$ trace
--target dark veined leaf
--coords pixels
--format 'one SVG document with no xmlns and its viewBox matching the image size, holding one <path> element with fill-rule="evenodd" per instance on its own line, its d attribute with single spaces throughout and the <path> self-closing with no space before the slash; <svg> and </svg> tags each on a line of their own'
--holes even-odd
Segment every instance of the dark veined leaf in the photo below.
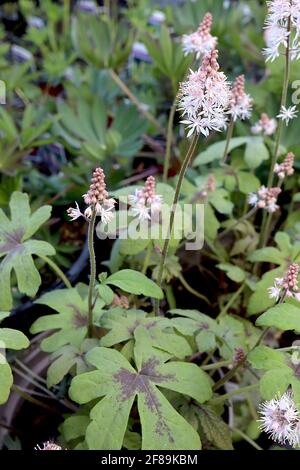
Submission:
<svg viewBox="0 0 300 470">
<path fill-rule="evenodd" d="M 92 409 L 90 414 L 92 421 L 86 431 L 86 441 L 90 449 L 99 450 L 103 449 L 116 450 L 122 447 L 130 412 L 136 396 L 142 429 L 142 449 L 147 450 L 200 449 L 201 445 L 199 435 L 171 405 L 159 388 L 165 388 L 189 395 L 200 403 L 209 399 L 212 394 L 210 378 L 194 364 L 175 362 L 166 362 L 166 357 L 147 345 L 147 332 L 143 327 L 139 327 L 135 356 L 137 368 L 133 368 L 121 353 L 115 350 L 104 348 L 95 348 L 87 355 L 87 359 L 97 370 L 82 374 L 73 379 L 70 390 L 70 397 L 75 401 L 82 404 L 98 398 L 102 398 Z"/>
<path fill-rule="evenodd" d="M 192 350 L 189 344 L 185 338 L 174 331 L 172 321 L 166 318 L 158 317 L 149 317 L 146 313 L 141 310 L 123 310 L 120 308 L 115 308 L 106 312 L 101 319 L 101 326 L 109 331 L 100 341 L 101 346 L 109 347 L 129 340 L 133 338 L 136 329 L 141 325 L 151 333 L 151 345 L 169 353 L 173 357 L 182 359 L 191 354 Z"/>
<path fill-rule="evenodd" d="M 30 331 L 34 334 L 42 331 L 55 330 L 59 330 L 41 341 L 41 346 L 44 351 L 51 352 L 56 351 L 65 345 L 69 344 L 76 347 L 80 347 L 87 334 L 87 319 L 88 315 L 87 286 L 79 283 L 76 288 L 68 289 L 62 289 L 50 292 L 45 294 L 38 299 L 37 303 L 48 306 L 59 313 L 39 317 L 32 325 Z M 104 304 L 103 300 L 97 298 L 93 311 L 94 317 L 94 321 L 96 324 L 103 313 L 102 308 Z"/>
<path fill-rule="evenodd" d="M 11 219 L 8 218 L 2 210 L 0 210 L 0 257 L 4 257 L 0 265 L 0 308 L 4 310 L 10 310 L 12 307 L 11 282 L 11 273 L 13 269 L 16 275 L 18 287 L 21 292 L 30 296 L 35 295 L 41 283 L 41 279 L 38 271 L 35 266 L 32 255 L 40 256 L 56 254 L 54 248 L 48 243 L 43 241 L 30 239 L 35 232 L 39 229 L 41 225 L 49 219 L 51 212 L 51 206 L 44 206 L 40 208 L 32 214 L 29 205 L 29 199 L 27 194 L 15 191 L 12 195 L 9 203 L 11 215 Z"/>
</svg>

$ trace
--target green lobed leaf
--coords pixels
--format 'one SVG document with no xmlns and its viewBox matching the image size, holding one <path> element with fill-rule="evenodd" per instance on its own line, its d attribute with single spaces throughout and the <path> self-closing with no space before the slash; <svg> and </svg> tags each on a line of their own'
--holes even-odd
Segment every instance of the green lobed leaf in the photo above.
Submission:
<svg viewBox="0 0 300 470">
<path fill-rule="evenodd" d="M 10 389 L 13 383 L 13 376 L 10 367 L 7 363 L 1 363 L 0 361 L 0 405 L 5 403 L 9 397 Z"/>
<path fill-rule="evenodd" d="M 88 353 L 87 360 L 99 370 L 81 374 L 73 379 L 70 389 L 70 395 L 73 400 L 81 403 L 85 403 L 98 397 L 106 396 L 95 405 L 91 412 L 92 423 L 88 426 L 86 437 L 89 447 L 93 449 L 120 449 L 125 435 L 129 415 L 135 396 L 138 395 L 138 407 L 142 428 L 142 449 L 146 450 L 151 449 L 160 450 L 199 449 L 201 445 L 199 435 L 171 405 L 157 387 L 163 387 L 179 391 L 202 401 L 209 399 L 212 394 L 210 381 L 206 374 L 193 364 L 174 362 L 165 363 L 160 354 L 144 357 L 141 368 L 136 372 L 122 354 L 115 350 L 99 347 Z"/>
<path fill-rule="evenodd" d="M 14 329 L 6 328 L 0 328 L 0 341 L 1 347 L 17 350 L 23 349 L 28 347 L 30 343 L 29 342 L 28 338 L 20 331 Z"/>
<path fill-rule="evenodd" d="M 151 280 L 147 278 L 143 273 L 129 269 L 124 269 L 114 273 L 105 280 L 105 284 L 110 284 L 115 286 L 127 292 L 137 295 L 142 295 L 159 299 L 163 299 L 163 293 L 160 287 Z"/>
<path fill-rule="evenodd" d="M 275 327 L 283 331 L 294 330 L 300 333 L 300 308 L 288 303 L 283 303 L 274 306 L 268 310 L 257 319 L 256 325 L 260 326 L 264 326 Z"/>
</svg>

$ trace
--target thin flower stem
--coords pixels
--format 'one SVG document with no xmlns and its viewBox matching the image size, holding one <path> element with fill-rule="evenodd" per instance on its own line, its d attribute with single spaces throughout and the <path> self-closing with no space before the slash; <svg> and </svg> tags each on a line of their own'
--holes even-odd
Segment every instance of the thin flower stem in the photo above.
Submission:
<svg viewBox="0 0 300 470">
<path fill-rule="evenodd" d="M 228 152 L 230 144 L 231 139 L 233 135 L 234 125 L 234 121 L 232 117 L 228 127 L 227 134 L 226 143 L 222 160 L 222 164 L 225 165 L 228 157 Z"/>
<path fill-rule="evenodd" d="M 200 293 L 191 287 L 183 276 L 183 275 L 179 273 L 178 276 L 178 278 L 181 283 L 185 288 L 185 289 L 193 295 L 201 299 L 207 303 L 209 305 L 211 305 L 211 303 L 208 298 L 204 295 Z"/>
<path fill-rule="evenodd" d="M 243 291 L 246 285 L 245 282 L 239 287 L 239 288 L 232 296 L 228 302 L 223 308 L 219 314 L 216 318 L 216 320 L 218 320 L 224 316 L 234 303 L 235 301 Z"/>
<path fill-rule="evenodd" d="M 27 393 L 20 389 L 20 388 L 13 384 L 12 386 L 12 390 L 19 394 L 24 400 L 29 401 L 29 402 L 47 410 L 51 412 L 51 413 L 60 414 L 56 409 L 52 407 L 33 397 Z"/>
<path fill-rule="evenodd" d="M 215 391 L 219 389 L 221 387 L 234 376 L 241 366 L 245 364 L 247 360 L 249 353 L 253 351 L 261 342 L 269 330 L 269 326 L 268 328 L 264 329 L 261 335 L 258 339 L 255 344 L 242 360 L 234 367 L 227 373 L 214 385 L 213 390 Z"/>
<path fill-rule="evenodd" d="M 70 11 L 70 0 L 63 0 L 63 31 L 66 35 L 69 29 Z"/>
<path fill-rule="evenodd" d="M 289 33 L 287 40 L 287 45 L 285 57 L 285 71 L 283 87 L 280 109 L 284 106 L 286 106 L 288 90 L 290 74 L 291 63 L 290 58 L 290 44 L 291 38 Z M 275 146 L 271 164 L 268 181 L 268 188 L 272 187 L 274 176 L 274 171 L 275 165 L 277 161 L 280 146 L 283 127 L 284 121 L 280 119 L 277 131 L 277 136 Z M 291 29 L 291 16 L 288 20 L 287 32 L 290 33 Z"/>
<path fill-rule="evenodd" d="M 146 254 L 144 260 L 142 271 L 143 274 L 146 274 L 148 268 L 150 263 L 153 249 L 152 243 L 151 241 L 148 245 Z"/>
<path fill-rule="evenodd" d="M 259 388 L 259 381 L 258 383 L 243 387 L 237 389 L 216 398 L 213 398 L 210 402 L 210 403 L 215 404 L 220 403 L 232 398 L 232 397 L 237 396 L 242 394 L 246 394 Z"/>
<path fill-rule="evenodd" d="M 168 172 L 170 165 L 171 153 L 173 137 L 173 125 L 177 104 L 177 95 L 176 95 L 173 102 L 169 115 L 167 132 L 166 149 L 164 166 L 163 177 L 163 181 L 166 182 L 168 178 Z"/>
<path fill-rule="evenodd" d="M 257 450 L 261 450 L 259 451 L 265 450 L 261 447 L 246 434 L 244 432 L 237 428 L 233 427 L 231 427 L 231 430 L 236 433 L 238 434 L 247 442 L 253 447 Z"/>
<path fill-rule="evenodd" d="M 269 174 L 268 181 L 268 188 L 271 188 L 274 180 L 274 169 L 278 158 L 281 141 L 283 126 L 284 122 L 281 118 L 278 125 L 276 138 L 274 152 L 272 158 Z M 291 44 L 290 43 L 291 39 L 289 33 L 287 40 L 287 46 L 285 56 L 285 72 L 283 86 L 280 109 L 284 106 L 286 106 L 290 73 L 290 48 Z M 266 211 L 263 216 L 259 247 L 262 248 L 266 245 L 269 235 L 269 230 L 273 214 L 271 213 L 267 214 Z M 290 33 L 291 29 L 291 17 L 289 17 L 288 22 L 287 28 L 287 32 Z"/>
<path fill-rule="evenodd" d="M 137 108 L 141 114 L 143 114 L 147 120 L 153 124 L 159 132 L 163 134 L 165 136 L 167 135 L 166 131 L 164 128 L 154 116 L 146 110 L 142 104 L 130 90 L 120 77 L 115 72 L 113 69 L 109 69 L 109 72 L 112 78 L 119 87 Z"/>
<path fill-rule="evenodd" d="M 30 381 L 30 383 L 48 395 L 48 397 L 50 397 L 56 399 L 56 397 L 54 393 L 53 393 L 37 381 L 33 378 L 31 376 Z M 28 380 L 28 373 L 23 372 L 16 367 L 14 365 L 12 368 L 15 373 L 21 377 L 27 380 Z"/>
<path fill-rule="evenodd" d="M 172 209 L 170 215 L 169 225 L 166 238 L 164 242 L 161 259 L 160 260 L 157 282 L 157 284 L 161 287 L 164 266 L 168 252 L 170 241 L 172 234 L 174 223 L 176 207 L 179 200 L 182 185 L 186 171 L 191 160 L 194 154 L 197 144 L 199 136 L 195 133 L 192 138 L 190 146 L 182 164 L 179 174 L 178 179 L 175 190 Z M 159 311 L 159 303 L 160 302 L 156 301 L 155 310 L 155 314 L 158 315 Z"/>
<path fill-rule="evenodd" d="M 228 366 L 233 363 L 232 362 L 231 360 L 230 360 L 226 360 L 228 361 L 220 361 L 212 364 L 200 366 L 202 370 L 208 371 L 217 369 Z"/>
<path fill-rule="evenodd" d="M 72 286 L 70 282 L 63 272 L 58 266 L 55 262 L 46 256 L 42 255 L 39 255 L 39 258 L 46 262 L 53 271 L 63 282 L 67 288 L 72 288 Z"/>
<path fill-rule="evenodd" d="M 91 337 L 93 336 L 93 300 L 95 283 L 96 275 L 96 263 L 94 245 L 94 234 L 96 215 L 96 210 L 97 209 L 93 208 L 91 219 L 89 223 L 88 234 L 88 243 L 90 259 L 90 276 L 88 294 L 88 336 Z"/>
</svg>

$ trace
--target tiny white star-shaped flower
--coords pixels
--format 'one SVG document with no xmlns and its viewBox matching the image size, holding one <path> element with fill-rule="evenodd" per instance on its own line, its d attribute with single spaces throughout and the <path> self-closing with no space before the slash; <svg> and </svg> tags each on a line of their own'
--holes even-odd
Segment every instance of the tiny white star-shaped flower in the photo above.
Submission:
<svg viewBox="0 0 300 470">
<path fill-rule="evenodd" d="M 272 299 L 276 299 L 274 300 L 278 301 L 280 297 L 281 289 L 279 287 L 273 286 L 269 288 L 268 287 L 269 298 Z"/>
<path fill-rule="evenodd" d="M 289 122 L 289 121 L 297 117 L 298 113 L 296 106 L 291 106 L 287 108 L 284 106 L 282 106 L 280 112 L 277 117 L 284 121 L 288 126 Z"/>
</svg>

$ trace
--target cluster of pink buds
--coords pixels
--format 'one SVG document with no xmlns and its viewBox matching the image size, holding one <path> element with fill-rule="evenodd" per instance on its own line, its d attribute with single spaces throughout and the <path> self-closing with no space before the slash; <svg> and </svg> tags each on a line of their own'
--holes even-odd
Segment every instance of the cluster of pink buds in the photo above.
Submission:
<svg viewBox="0 0 300 470">
<path fill-rule="evenodd" d="M 277 204 L 277 199 L 282 190 L 278 187 L 268 188 L 264 186 L 261 186 L 257 193 L 249 193 L 248 200 L 249 204 L 260 209 L 265 209 L 268 213 L 273 213 L 280 208 Z"/>
<path fill-rule="evenodd" d="M 230 109 L 229 111 L 234 121 L 238 119 L 244 120 L 250 118 L 251 114 L 253 100 L 245 91 L 245 79 L 244 75 L 241 75 L 236 78 L 231 91 L 230 105 Z"/>
<path fill-rule="evenodd" d="M 275 132 L 277 128 L 277 123 L 276 119 L 272 118 L 268 118 L 270 117 L 265 113 L 262 113 L 260 119 L 251 129 L 251 130 L 253 134 L 263 134 L 267 136 L 273 135 Z"/>
<path fill-rule="evenodd" d="M 131 205 L 130 214 L 142 221 L 143 220 L 151 220 L 152 216 L 157 217 L 161 209 L 162 201 L 162 196 L 157 194 L 156 193 L 156 182 L 154 176 L 149 176 L 146 181 L 144 187 L 136 190 L 135 194 L 128 197 L 129 203 Z"/>
<path fill-rule="evenodd" d="M 273 286 L 268 289 L 269 297 L 278 301 L 281 296 L 290 298 L 292 297 L 299 301 L 300 301 L 300 296 L 298 283 L 299 267 L 298 263 L 292 263 L 289 267 L 284 277 L 280 278 L 275 278 L 274 282 L 274 286 Z"/>
<path fill-rule="evenodd" d="M 196 53 L 196 58 L 199 59 L 208 53 L 216 47 L 217 42 L 217 38 L 211 35 L 211 30 L 213 18 L 210 12 L 205 14 L 202 22 L 199 26 L 198 30 L 189 35 L 184 35 L 182 39 L 183 49 L 185 55 L 192 53 Z"/>
<path fill-rule="evenodd" d="M 294 167 L 293 169 L 295 155 L 291 152 L 289 152 L 282 163 L 280 164 L 276 164 L 274 168 L 274 172 L 277 174 L 280 179 L 284 179 L 286 176 L 290 176 L 294 174 Z"/>
<path fill-rule="evenodd" d="M 286 392 L 280 397 L 265 402 L 260 405 L 260 413 L 261 417 L 260 422 L 260 429 L 268 433 L 273 440 L 281 444 L 285 444 L 287 443 L 294 447 L 299 445 L 300 439 L 300 416 L 296 405 L 290 392 Z"/>
<path fill-rule="evenodd" d="M 106 224 L 112 220 L 114 216 L 113 210 L 116 202 L 114 199 L 108 197 L 108 193 L 106 190 L 105 176 L 104 172 L 102 168 L 96 168 L 93 174 L 89 190 L 86 194 L 83 195 L 84 201 L 88 206 L 82 214 L 77 203 L 76 203 L 76 208 L 69 208 L 67 212 L 70 217 L 72 221 L 82 216 L 88 220 L 90 219 L 94 213 L 101 218 L 102 223 Z"/>
<path fill-rule="evenodd" d="M 199 197 L 206 198 L 210 192 L 211 192 L 215 191 L 216 187 L 216 180 L 214 175 L 213 174 L 209 174 L 208 177 L 206 184 L 204 188 L 197 196 Z"/>
</svg>

